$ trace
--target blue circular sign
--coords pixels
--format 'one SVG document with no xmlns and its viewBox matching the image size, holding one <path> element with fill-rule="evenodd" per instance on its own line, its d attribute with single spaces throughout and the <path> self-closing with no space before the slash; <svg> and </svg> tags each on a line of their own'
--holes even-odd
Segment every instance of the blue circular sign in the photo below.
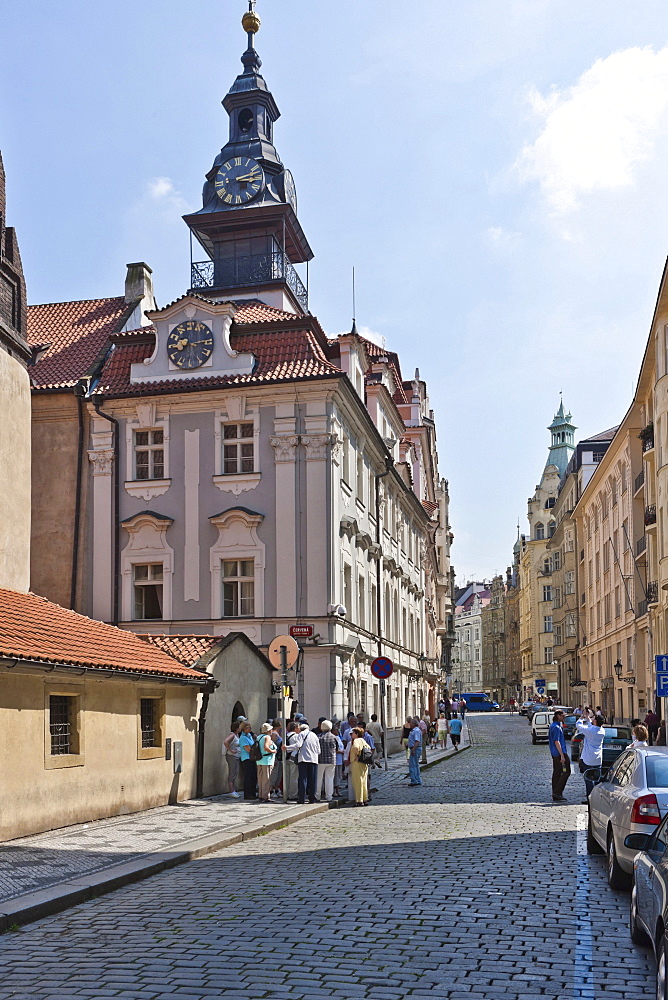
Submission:
<svg viewBox="0 0 668 1000">
<path fill-rule="evenodd" d="M 371 672 L 374 677 L 378 679 L 386 679 L 392 675 L 394 667 L 393 668 L 393 663 L 388 657 L 378 657 L 371 663 Z"/>
</svg>

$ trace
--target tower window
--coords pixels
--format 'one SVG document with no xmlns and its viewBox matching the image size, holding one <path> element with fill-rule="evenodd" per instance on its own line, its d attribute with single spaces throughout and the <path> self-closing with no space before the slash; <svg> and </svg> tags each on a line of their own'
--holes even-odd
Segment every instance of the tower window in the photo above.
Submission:
<svg viewBox="0 0 668 1000">
<path fill-rule="evenodd" d="M 239 129 L 242 134 L 246 134 L 250 132 L 252 128 L 254 120 L 254 115 L 252 109 L 245 108 L 240 111 L 238 121 Z"/>
</svg>

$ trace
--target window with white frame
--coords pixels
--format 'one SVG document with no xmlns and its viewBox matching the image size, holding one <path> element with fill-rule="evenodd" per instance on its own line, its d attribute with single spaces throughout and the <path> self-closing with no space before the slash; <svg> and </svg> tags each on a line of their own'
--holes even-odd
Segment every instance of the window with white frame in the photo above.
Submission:
<svg viewBox="0 0 668 1000">
<path fill-rule="evenodd" d="M 153 430 L 137 430 L 133 432 L 134 468 L 134 479 L 138 481 L 145 480 L 160 480 L 164 478 L 165 471 L 164 432 L 161 428 Z"/>
<path fill-rule="evenodd" d="M 224 560 L 223 565 L 223 600 L 222 617 L 228 618 L 235 617 L 254 617 L 255 601 L 255 569 L 254 560 L 241 560 Z"/>
<path fill-rule="evenodd" d="M 575 570 L 569 570 L 565 572 L 565 581 L 564 592 L 567 596 L 575 593 Z"/>
<path fill-rule="evenodd" d="M 567 637 L 576 637 L 577 633 L 577 621 L 575 613 L 569 613 L 566 617 L 566 621 L 565 632 Z"/>
<path fill-rule="evenodd" d="M 223 423 L 223 461 L 222 466 L 224 475 L 233 475 L 245 473 L 253 473 L 255 469 L 255 444 L 254 440 L 255 428 L 253 422 L 244 422 L 240 423 Z"/>
<path fill-rule="evenodd" d="M 358 624 L 362 627 L 366 627 L 365 583 L 365 580 L 363 576 L 359 574 L 358 579 Z"/>
<path fill-rule="evenodd" d="M 551 664 L 553 660 L 553 647 L 544 647 L 544 664 Z"/>
<path fill-rule="evenodd" d="M 554 625 L 554 645 L 557 646 L 562 645 L 563 641 L 563 634 L 562 625 Z"/>
<path fill-rule="evenodd" d="M 543 631 L 546 633 L 551 633 L 553 630 L 553 621 L 552 616 L 544 616 L 544 624 Z"/>
<path fill-rule="evenodd" d="M 549 601 L 553 600 L 552 585 L 543 585 L 543 601 Z"/>
<path fill-rule="evenodd" d="M 141 564 L 135 563 L 132 568 L 133 578 L 133 619 L 138 620 L 158 620 L 163 618 L 163 563 L 153 563 Z"/>
</svg>

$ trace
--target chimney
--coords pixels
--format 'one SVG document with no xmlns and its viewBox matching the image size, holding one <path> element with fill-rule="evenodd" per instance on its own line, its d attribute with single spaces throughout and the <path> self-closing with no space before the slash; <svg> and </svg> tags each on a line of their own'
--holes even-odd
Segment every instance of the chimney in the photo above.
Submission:
<svg viewBox="0 0 668 1000">
<path fill-rule="evenodd" d="M 152 270 L 145 262 L 128 263 L 125 284 L 125 291 L 124 295 L 126 303 L 130 304 L 137 303 L 139 316 L 133 313 L 134 327 L 150 324 L 143 314 L 147 311 L 154 310 L 156 306 L 153 289 Z"/>
</svg>

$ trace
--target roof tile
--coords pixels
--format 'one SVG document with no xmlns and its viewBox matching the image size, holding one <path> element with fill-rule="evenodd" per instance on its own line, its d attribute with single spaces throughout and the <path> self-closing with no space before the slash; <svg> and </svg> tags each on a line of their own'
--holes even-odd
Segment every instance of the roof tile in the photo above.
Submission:
<svg viewBox="0 0 668 1000">
<path fill-rule="evenodd" d="M 133 633 L 93 620 L 61 607 L 37 595 L 0 589 L 0 656 L 21 659 L 85 667 L 94 670 L 128 672 L 184 679 L 202 679 L 202 672 L 188 668 L 164 651 L 144 642 Z"/>
<path fill-rule="evenodd" d="M 142 639 L 155 646 L 186 666 L 191 666 L 221 642 L 220 637 L 197 635 L 163 635 L 147 634 L 142 636 Z"/>
</svg>

